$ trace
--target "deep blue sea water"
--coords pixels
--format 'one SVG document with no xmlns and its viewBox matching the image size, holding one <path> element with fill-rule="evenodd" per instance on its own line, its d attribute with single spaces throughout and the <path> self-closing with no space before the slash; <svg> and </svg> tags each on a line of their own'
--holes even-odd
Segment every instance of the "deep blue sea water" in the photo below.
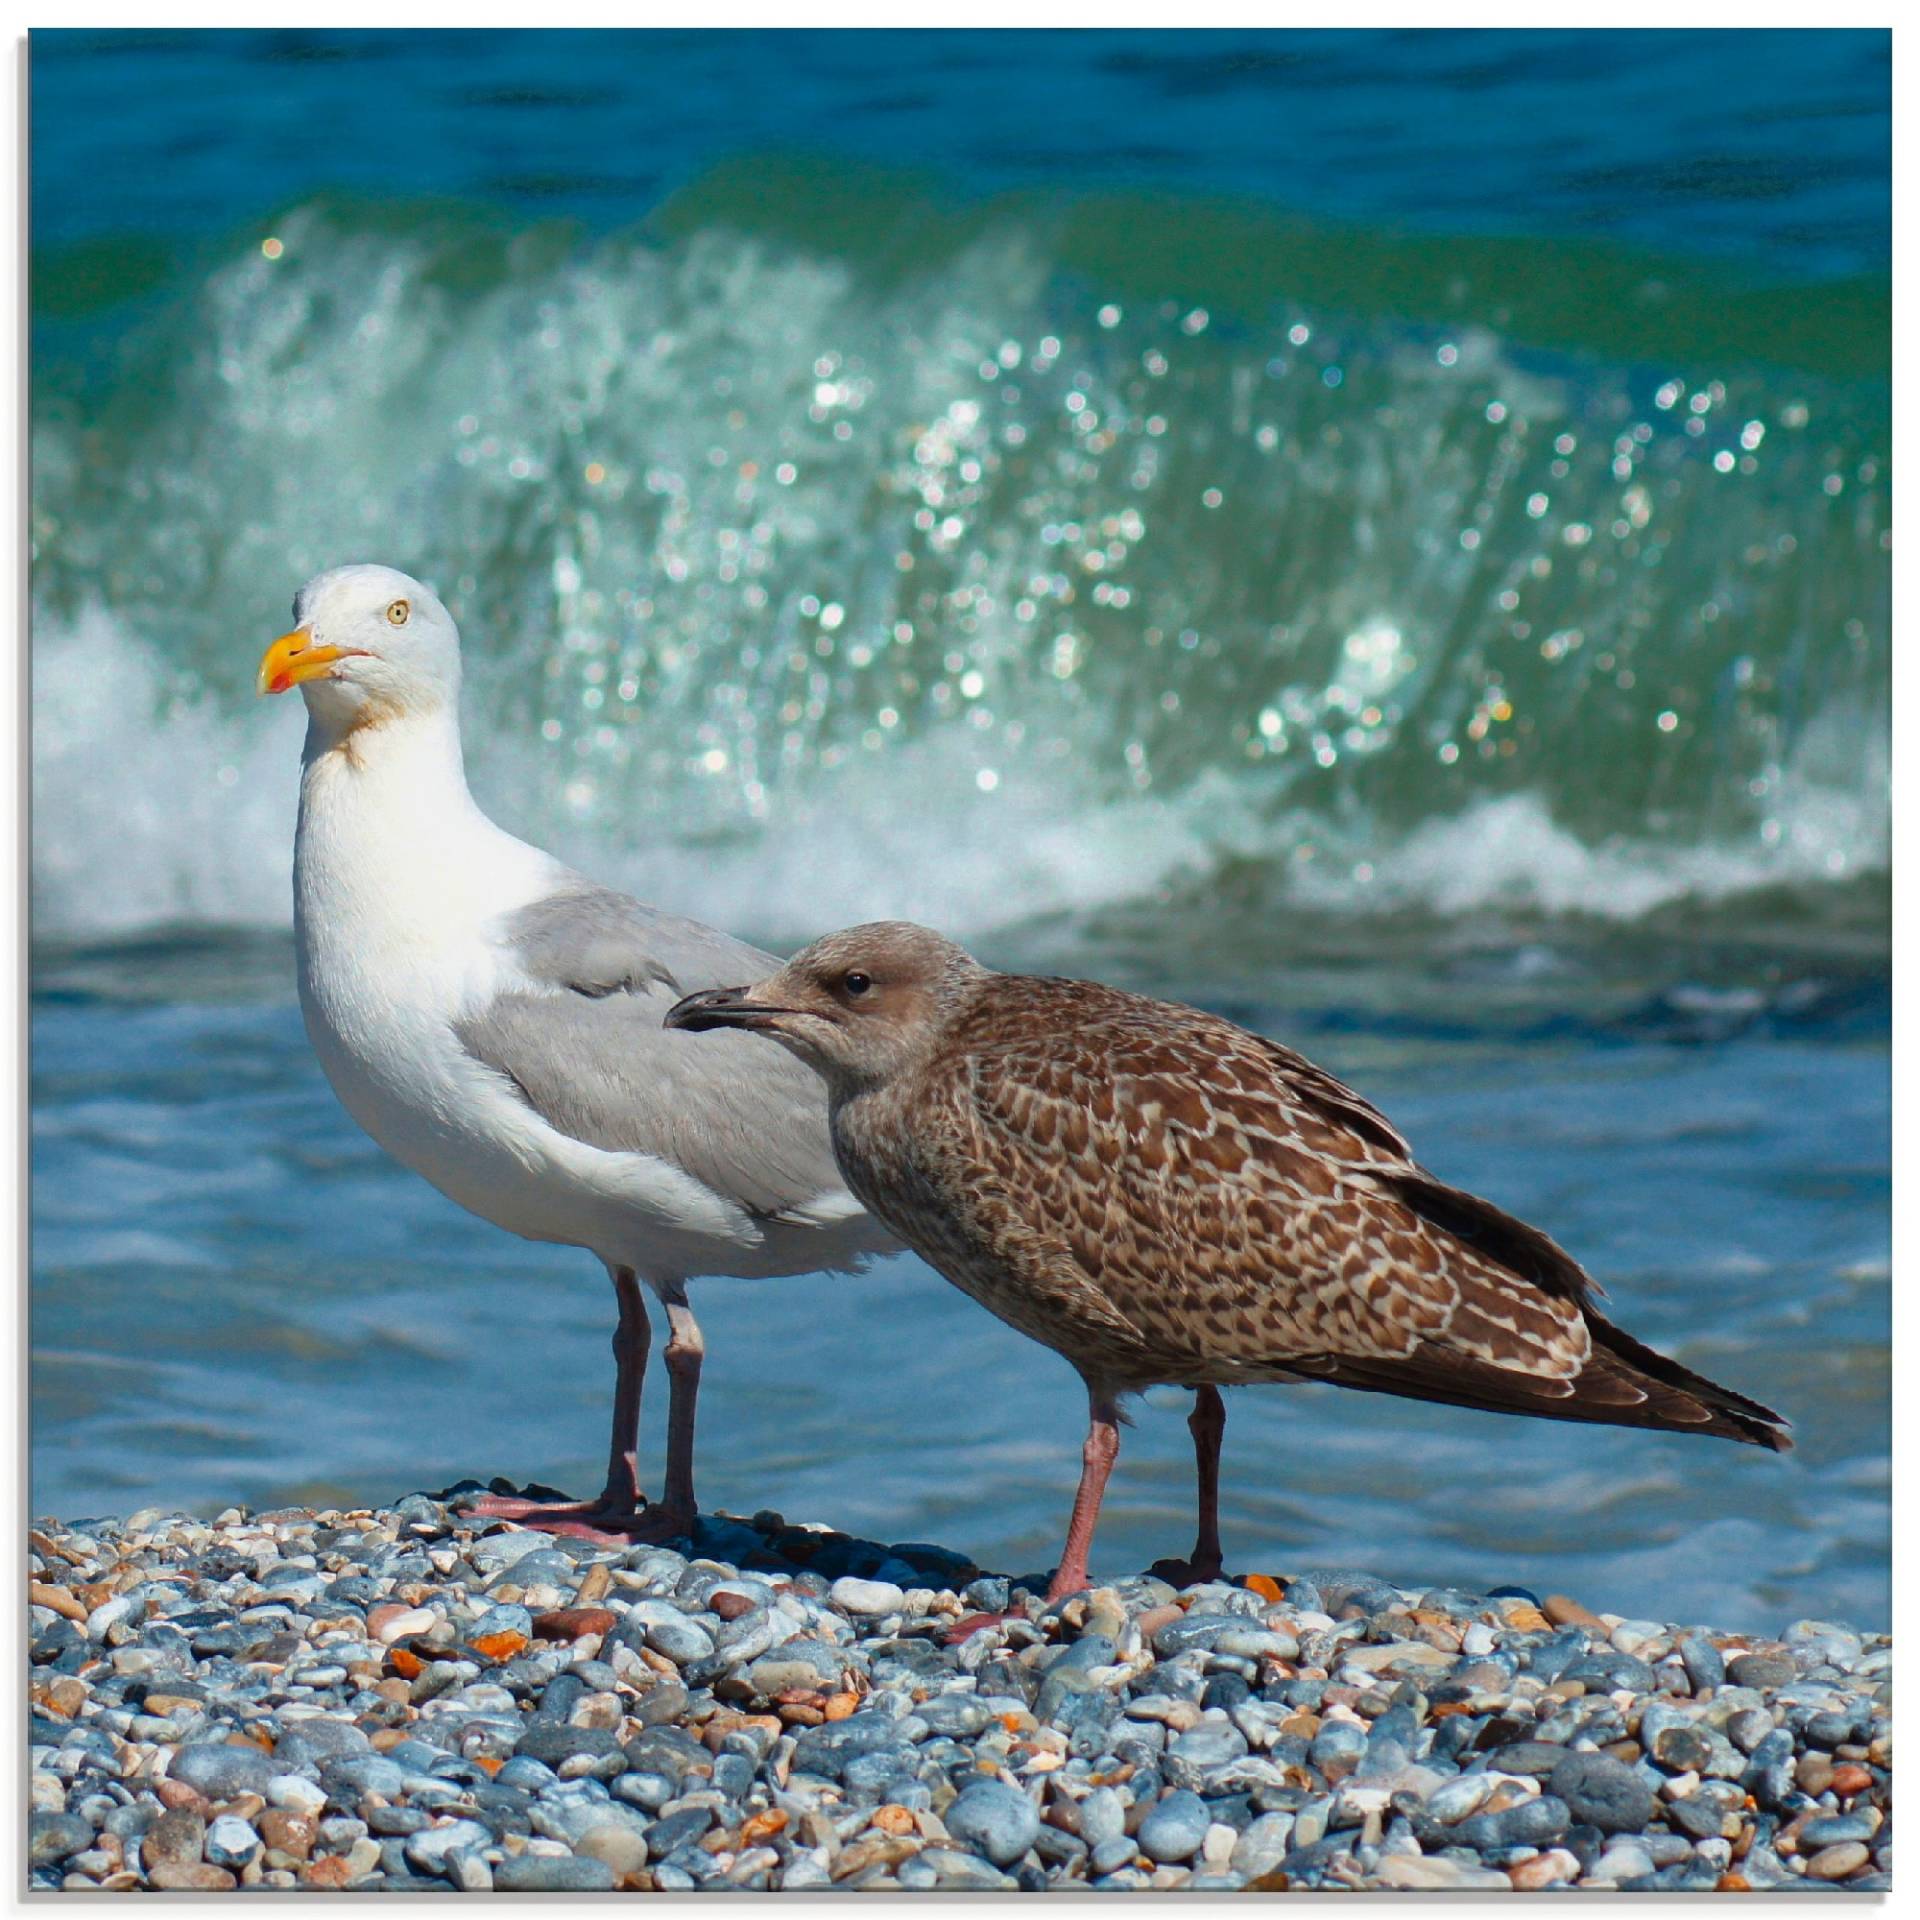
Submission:
<svg viewBox="0 0 1920 1920">
<path fill-rule="evenodd" d="M 31 51 L 34 380 L 34 1500 L 39 1509 L 384 1496 L 479 1469 L 586 1485 L 601 1446 L 608 1302 L 586 1256 L 524 1246 L 465 1216 L 382 1158 L 335 1105 L 301 1036 L 285 935 L 298 714 L 251 698 L 252 666 L 305 575 L 346 557 L 386 558 L 440 584 L 467 635 L 469 760 L 484 803 L 592 871 L 775 944 L 883 912 L 937 921 L 998 962 L 1091 972 L 1217 1007 L 1306 1049 L 1387 1107 L 1435 1169 L 1540 1222 L 1600 1274 L 1627 1325 L 1796 1419 L 1795 1455 L 1472 1415 L 1311 1388 L 1233 1396 L 1225 1503 L 1230 1549 L 1249 1567 L 1352 1560 L 1409 1579 L 1545 1583 L 1616 1610 L 1775 1626 L 1793 1612 L 1887 1618 L 1889 340 L 1889 35 L 1509 31 L 1283 33 L 36 33 Z M 704 1497 L 1035 1565 L 1052 1549 L 1078 1460 L 1072 1375 L 904 1259 L 858 1281 L 705 1287 Z M 1184 1545 L 1189 1465 L 1176 1395 L 1128 1434 L 1101 1547 L 1115 1567 Z"/>
</svg>

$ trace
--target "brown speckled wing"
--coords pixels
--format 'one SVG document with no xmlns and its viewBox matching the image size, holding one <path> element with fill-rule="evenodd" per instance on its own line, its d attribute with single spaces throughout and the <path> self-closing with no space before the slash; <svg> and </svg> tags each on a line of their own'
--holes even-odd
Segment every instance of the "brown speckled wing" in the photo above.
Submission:
<svg viewBox="0 0 1920 1920">
<path fill-rule="evenodd" d="M 1122 1385 L 1165 1379 L 1191 1385 L 1289 1376 L 1549 1417 L 1700 1427 L 1753 1439 L 1736 1414 L 1770 1415 L 1628 1341 L 1594 1311 L 1588 1276 L 1544 1234 L 1420 1170 L 1402 1136 L 1364 1100 L 1302 1057 L 1217 1018 L 1083 982 L 995 977 L 948 1035 L 940 1072 L 950 1085 L 947 1202 L 968 1211 L 981 1244 L 1045 1245 L 1053 1268 L 1068 1269 L 1106 1309 L 1081 1354 L 1077 1287 L 1055 1282 L 1050 1330 L 1038 1331 L 1030 1303 L 1015 1323 Z M 1112 1318 L 1131 1329 L 1131 1342 L 1113 1341 Z"/>
</svg>

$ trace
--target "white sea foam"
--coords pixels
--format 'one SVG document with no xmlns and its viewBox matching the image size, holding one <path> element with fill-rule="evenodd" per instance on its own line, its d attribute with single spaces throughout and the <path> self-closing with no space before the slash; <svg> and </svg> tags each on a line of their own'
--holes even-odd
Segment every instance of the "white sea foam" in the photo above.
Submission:
<svg viewBox="0 0 1920 1920">
<path fill-rule="evenodd" d="M 291 920 L 290 851 L 297 800 L 299 747 L 304 716 L 280 704 L 236 718 L 223 713 L 208 694 L 170 696 L 164 658 L 94 610 L 66 629 L 35 621 L 32 705 L 32 903 L 35 935 L 98 938 L 173 923 L 276 927 Z"/>
<path fill-rule="evenodd" d="M 1545 798 L 1530 792 L 1476 802 L 1458 815 L 1424 821 L 1396 846 L 1337 865 L 1320 860 L 1301 865 L 1294 886 L 1303 903 L 1330 910 L 1421 908 L 1447 917 L 1497 909 L 1631 921 L 1684 898 L 1714 903 L 1768 888 L 1818 886 L 1886 868 L 1886 824 L 1856 794 L 1799 784 L 1773 816 L 1778 837 L 1690 843 L 1615 836 L 1591 846 L 1555 820 Z"/>
<path fill-rule="evenodd" d="M 1014 767 L 983 791 L 975 750 L 951 732 L 816 775 L 752 830 L 663 832 L 658 810 L 644 824 L 601 818 L 570 823 L 546 790 L 551 761 L 499 737 L 469 740 L 474 785 L 496 816 L 609 882 L 724 925 L 787 938 L 871 917 L 915 917 L 970 936 L 1047 914 L 1086 912 L 1176 888 L 1191 896 L 1227 861 L 1268 865 L 1278 897 L 1324 912 L 1542 912 L 1630 920 L 1680 899 L 1723 900 L 1758 889 L 1848 880 L 1887 866 L 1887 831 L 1876 780 L 1851 793 L 1794 770 L 1784 781 L 1773 840 L 1689 841 L 1614 836 L 1592 846 L 1555 819 L 1547 799 L 1531 792 L 1484 800 L 1389 839 L 1297 809 L 1274 812 L 1254 789 L 1210 772 L 1174 796 L 1101 798 L 1071 759 L 1048 775 Z M 289 870 L 303 711 L 290 699 L 226 711 L 207 695 L 171 696 L 162 655 L 97 610 L 65 628 L 43 620 L 35 640 L 33 898 L 38 936 L 100 939 L 167 925 L 279 927 L 290 919 Z"/>
</svg>

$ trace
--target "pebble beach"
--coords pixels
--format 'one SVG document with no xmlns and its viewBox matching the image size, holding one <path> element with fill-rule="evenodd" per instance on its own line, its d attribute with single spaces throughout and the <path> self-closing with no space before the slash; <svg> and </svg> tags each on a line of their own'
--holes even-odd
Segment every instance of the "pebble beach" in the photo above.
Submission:
<svg viewBox="0 0 1920 1920">
<path fill-rule="evenodd" d="M 1180 1587 L 1149 1572 L 1045 1606 L 1043 1577 L 994 1576 L 939 1545 L 873 1543 L 776 1515 L 705 1516 L 683 1548 L 602 1546 L 464 1516 L 470 1484 L 382 1509 L 39 1522 L 29 1533 L 30 1886 L 43 1889 L 601 1890 L 1040 1889 L 1887 1890 L 1891 1883 L 1891 1636 L 1803 1619 L 1768 1637 L 1591 1612 L 1566 1594 L 1423 1588 L 1352 1570 L 1300 1569 Z"/>
</svg>

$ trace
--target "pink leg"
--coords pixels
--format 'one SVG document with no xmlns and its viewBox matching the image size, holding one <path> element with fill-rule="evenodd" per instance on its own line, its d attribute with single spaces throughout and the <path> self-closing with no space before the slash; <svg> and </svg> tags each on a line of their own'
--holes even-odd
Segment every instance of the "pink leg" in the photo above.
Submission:
<svg viewBox="0 0 1920 1920">
<path fill-rule="evenodd" d="M 1118 1413 L 1111 1396 L 1090 1387 L 1090 1425 L 1083 1452 L 1083 1469 L 1075 1499 L 1062 1560 L 1049 1588 L 1048 1601 L 1054 1603 L 1089 1586 L 1087 1559 L 1106 1484 L 1119 1450 Z"/>
<path fill-rule="evenodd" d="M 696 1513 L 692 1464 L 698 1387 L 704 1351 L 704 1340 L 680 1282 L 659 1287 L 669 1317 L 670 1337 L 664 1356 L 671 1380 L 665 1482 L 662 1501 L 636 1512 L 637 1498 L 628 1494 L 624 1507 L 610 1513 L 603 1503 L 614 1495 L 612 1484 L 594 1512 L 582 1516 L 586 1526 L 563 1524 L 560 1530 L 570 1532 L 600 1529 L 623 1541 L 663 1543 L 686 1538 L 694 1529 Z M 632 1487 L 634 1430 L 631 1421 L 625 1429 L 616 1424 L 612 1473 L 623 1476 L 623 1484 Z M 638 1394 L 636 1385 L 632 1408 L 637 1422 Z"/>
<path fill-rule="evenodd" d="M 627 1540 L 652 1523 L 652 1509 L 643 1514 L 637 1478 L 637 1443 L 641 1398 L 652 1333 L 642 1293 L 633 1273 L 626 1269 L 611 1269 L 620 1310 L 613 1344 L 617 1372 L 607 1480 L 601 1494 L 591 1502 L 549 1504 L 516 1497 L 488 1496 L 466 1509 L 477 1516 L 513 1520 L 541 1530 L 591 1539 Z"/>
<path fill-rule="evenodd" d="M 681 1287 L 664 1294 L 671 1333 L 664 1357 L 670 1378 L 670 1401 L 666 1475 L 662 1502 L 649 1517 L 649 1531 L 656 1524 L 662 1529 L 659 1538 L 675 1537 L 691 1532 L 697 1512 L 694 1489 L 693 1460 L 698 1389 L 704 1353 L 704 1339 Z"/>
</svg>

